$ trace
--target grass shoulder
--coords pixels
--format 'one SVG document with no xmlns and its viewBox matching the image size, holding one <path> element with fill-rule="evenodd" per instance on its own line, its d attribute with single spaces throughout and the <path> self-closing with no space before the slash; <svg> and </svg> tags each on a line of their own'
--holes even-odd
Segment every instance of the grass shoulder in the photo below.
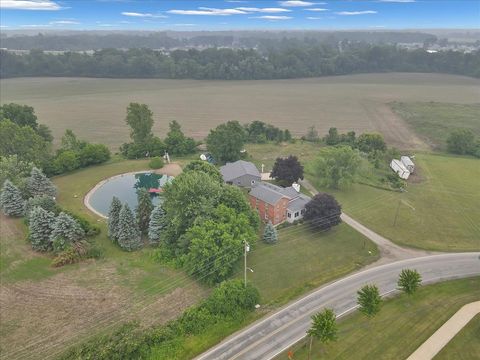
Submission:
<svg viewBox="0 0 480 360">
<path fill-rule="evenodd" d="M 450 281 L 421 287 L 412 297 L 402 294 L 386 300 L 380 312 L 373 319 L 368 319 L 362 314 L 356 312 L 340 320 L 339 324 L 338 341 L 323 346 L 318 342 L 313 341 L 312 359 L 348 359 L 352 358 L 373 359 L 405 359 L 412 353 L 438 329 L 446 321 L 465 304 L 478 300 L 480 293 L 480 277 L 466 279 Z M 302 341 L 293 347 L 294 359 L 298 360 L 307 359 L 308 348 L 306 342 Z M 288 354 L 284 353 L 276 358 L 277 360 L 286 359 Z"/>
</svg>

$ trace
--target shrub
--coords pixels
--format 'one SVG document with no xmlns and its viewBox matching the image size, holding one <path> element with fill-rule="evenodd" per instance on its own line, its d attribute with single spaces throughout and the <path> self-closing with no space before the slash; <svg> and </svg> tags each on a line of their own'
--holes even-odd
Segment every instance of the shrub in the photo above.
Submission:
<svg viewBox="0 0 480 360">
<path fill-rule="evenodd" d="M 85 236 L 89 237 L 93 237 L 97 235 L 101 232 L 99 225 L 91 223 L 90 221 L 83 217 L 77 214 L 67 210 L 62 210 L 62 211 L 70 216 L 75 220 L 77 221 L 77 222 L 83 230 L 85 234 Z"/>
<path fill-rule="evenodd" d="M 155 157 L 151 159 L 149 163 L 149 167 L 152 169 L 159 169 L 163 167 L 164 166 L 164 162 L 162 158 L 160 157 Z"/>
</svg>

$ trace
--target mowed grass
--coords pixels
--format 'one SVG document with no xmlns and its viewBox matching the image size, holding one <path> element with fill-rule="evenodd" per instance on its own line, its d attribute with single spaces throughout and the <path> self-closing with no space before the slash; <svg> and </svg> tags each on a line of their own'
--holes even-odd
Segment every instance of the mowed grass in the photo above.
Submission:
<svg viewBox="0 0 480 360">
<path fill-rule="evenodd" d="M 446 149 L 446 141 L 451 131 L 456 128 L 465 128 L 470 130 L 480 137 L 480 103 L 472 104 L 455 104 L 447 103 L 425 102 L 403 103 L 395 102 L 391 104 L 393 110 L 412 126 L 415 132 L 420 135 L 433 148 Z"/>
<path fill-rule="evenodd" d="M 312 230 L 305 225 L 297 225 L 282 229 L 278 231 L 278 244 L 269 245 L 262 242 L 257 243 L 248 254 L 247 264 L 254 272 L 247 272 L 247 278 L 259 289 L 263 304 L 277 303 L 281 304 L 297 297 L 331 280 L 341 277 L 366 265 L 378 259 L 379 255 L 375 244 L 345 224 L 342 224 L 326 232 Z M 243 263 L 237 273 L 239 277 L 243 277 Z"/>
<path fill-rule="evenodd" d="M 354 130 L 358 133 L 375 130 L 384 132 L 388 140 L 399 146 L 396 137 L 404 130 L 395 128 L 398 119 L 385 104 L 392 101 L 430 101 L 460 103 L 478 102 L 478 88 L 480 80 L 457 76 L 434 74 L 368 74 L 307 79 L 259 81 L 208 81 L 186 80 L 144 79 L 37 78 L 2 79 L 0 83 L 0 103 L 16 102 L 29 105 L 34 107 L 41 123 L 48 124 L 58 142 L 66 129 L 71 129 L 81 138 L 94 142 L 100 142 L 116 148 L 128 139 L 129 130 L 125 122 L 126 108 L 130 102 L 147 103 L 154 113 L 155 133 L 163 137 L 167 133 L 169 121 L 178 120 L 187 134 L 199 139 L 204 138 L 212 127 L 230 120 L 237 120 L 243 123 L 259 120 L 290 130 L 297 136 L 305 134 L 308 127 L 315 125 L 321 135 L 327 133 L 330 127 L 335 126 L 342 132 Z M 404 136 L 403 141 L 409 145 L 409 136 Z"/>
<path fill-rule="evenodd" d="M 380 360 L 405 359 L 412 353 L 438 329 L 446 321 L 465 304 L 478 300 L 480 296 L 480 277 L 451 281 L 422 287 L 411 297 L 403 294 L 387 300 L 378 314 L 373 319 L 368 319 L 362 314 L 357 312 L 339 321 L 338 341 L 322 346 L 319 341 L 313 341 L 312 359 L 376 359 Z M 303 341 L 293 347 L 295 360 L 307 359 L 308 345 Z M 478 359 L 478 353 L 472 357 L 462 357 L 457 353 L 456 359 Z M 287 352 L 275 358 L 278 360 L 287 359 Z M 470 349 L 478 348 L 478 340 L 476 345 L 472 345 Z M 475 338 L 471 338 L 474 343 Z"/>
<path fill-rule="evenodd" d="M 480 314 L 478 314 L 434 357 L 434 360 L 472 360 L 480 358 Z"/>
<path fill-rule="evenodd" d="M 307 162 L 312 161 L 318 152 L 322 145 L 304 141 L 297 140 L 293 143 L 285 142 L 278 144 L 274 143 L 258 144 L 246 144 L 245 148 L 246 148 L 248 156 L 247 161 L 252 161 L 261 172 L 262 164 L 264 165 L 264 172 L 270 172 L 272 169 L 276 159 L 280 157 L 287 157 L 291 155 L 297 156 L 297 157 L 302 164 L 306 164 Z"/>
<path fill-rule="evenodd" d="M 344 211 L 366 226 L 397 243 L 406 246 L 445 251 L 471 251 L 480 249 L 480 195 L 479 187 L 480 171 L 480 160 L 471 158 L 447 155 L 419 153 L 415 158 L 416 174 L 410 178 L 406 192 L 402 193 L 383 190 L 364 185 L 354 184 L 350 188 L 341 190 L 321 189 L 313 175 L 307 176 L 318 189 L 332 193 L 342 205 Z M 398 216 L 396 222 L 394 222 L 398 208 Z"/>
</svg>

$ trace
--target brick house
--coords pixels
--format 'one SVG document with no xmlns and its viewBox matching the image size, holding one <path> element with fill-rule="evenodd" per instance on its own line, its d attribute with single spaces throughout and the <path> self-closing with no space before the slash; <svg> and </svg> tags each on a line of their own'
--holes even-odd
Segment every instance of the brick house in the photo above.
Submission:
<svg viewBox="0 0 480 360">
<path fill-rule="evenodd" d="M 285 221 L 293 222 L 302 218 L 305 212 L 305 205 L 310 201 L 309 197 L 299 192 L 292 187 L 285 188 L 272 184 L 264 182 L 261 182 L 249 192 L 249 199 L 251 207 L 258 210 L 261 220 L 266 222 L 271 221 L 274 226 Z"/>
</svg>

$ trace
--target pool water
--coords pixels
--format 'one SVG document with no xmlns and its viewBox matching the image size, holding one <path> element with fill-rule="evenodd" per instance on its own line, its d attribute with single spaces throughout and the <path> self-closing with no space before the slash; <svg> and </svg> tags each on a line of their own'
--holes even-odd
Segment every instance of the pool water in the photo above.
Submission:
<svg viewBox="0 0 480 360">
<path fill-rule="evenodd" d="M 167 183 L 173 180 L 173 177 L 167 175 L 163 175 L 146 172 L 148 173 L 126 174 L 114 177 L 109 179 L 94 191 L 89 198 L 89 203 L 93 208 L 104 216 L 108 216 L 109 207 L 114 196 L 118 197 L 122 203 L 128 203 L 131 209 L 134 210 L 138 204 L 137 199 L 137 189 L 144 188 L 148 190 L 151 188 L 161 188 Z M 161 195 L 155 194 L 151 195 L 153 204 L 156 205 L 161 202 Z"/>
</svg>

